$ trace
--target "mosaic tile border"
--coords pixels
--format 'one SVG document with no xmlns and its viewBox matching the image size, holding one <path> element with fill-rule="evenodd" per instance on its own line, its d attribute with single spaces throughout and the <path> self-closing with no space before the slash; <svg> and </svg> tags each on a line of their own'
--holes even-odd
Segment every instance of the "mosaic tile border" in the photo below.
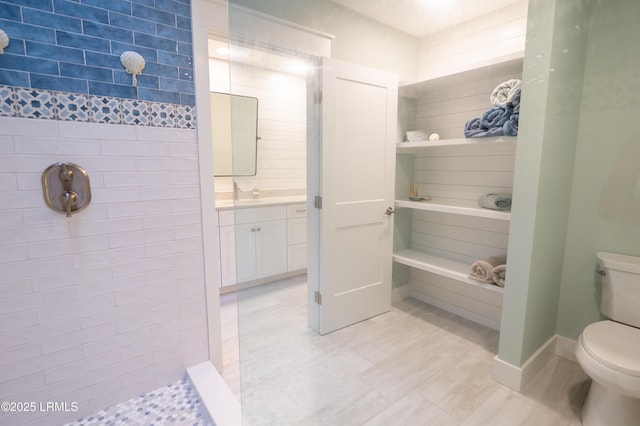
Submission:
<svg viewBox="0 0 640 426">
<path fill-rule="evenodd" d="M 189 129 L 195 129 L 196 121 L 196 108 L 192 106 L 99 96 L 0 85 L 0 116 L 23 118 L 48 119 L 54 120 L 146 126 Z"/>
</svg>

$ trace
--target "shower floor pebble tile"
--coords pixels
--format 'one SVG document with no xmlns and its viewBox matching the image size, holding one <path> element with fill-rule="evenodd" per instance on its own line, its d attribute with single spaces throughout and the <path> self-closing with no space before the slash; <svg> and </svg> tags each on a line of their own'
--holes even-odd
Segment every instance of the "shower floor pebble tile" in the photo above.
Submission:
<svg viewBox="0 0 640 426">
<path fill-rule="evenodd" d="M 187 377 L 180 381 L 100 411 L 94 414 L 79 419 L 64 426 L 88 426 L 103 425 L 107 426 L 118 425 L 151 426 L 173 425 L 188 426 L 211 426 L 201 412 L 201 401 Z"/>
</svg>

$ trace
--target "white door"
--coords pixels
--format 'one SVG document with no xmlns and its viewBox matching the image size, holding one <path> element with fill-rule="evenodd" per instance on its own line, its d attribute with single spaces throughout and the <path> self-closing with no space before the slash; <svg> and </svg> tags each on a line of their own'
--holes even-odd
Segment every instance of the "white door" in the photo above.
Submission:
<svg viewBox="0 0 640 426">
<path fill-rule="evenodd" d="M 321 95 L 316 95 L 316 114 L 321 117 L 321 149 L 315 152 L 321 153 L 317 186 L 322 197 L 322 205 L 319 211 L 320 230 L 316 240 L 320 263 L 317 272 L 317 286 L 309 280 L 310 292 L 320 292 L 312 298 L 317 305 L 318 322 L 310 317 L 311 326 L 324 334 L 388 311 L 391 300 L 391 280 L 393 216 L 386 211 L 394 206 L 395 147 L 397 115 L 397 77 L 393 74 L 323 57 L 321 71 Z"/>
</svg>

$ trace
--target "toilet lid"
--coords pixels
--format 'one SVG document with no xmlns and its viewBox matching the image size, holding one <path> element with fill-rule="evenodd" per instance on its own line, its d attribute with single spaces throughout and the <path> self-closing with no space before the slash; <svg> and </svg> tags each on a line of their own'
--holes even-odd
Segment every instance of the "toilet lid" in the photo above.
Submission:
<svg viewBox="0 0 640 426">
<path fill-rule="evenodd" d="M 608 367 L 614 370 L 633 376 L 640 377 L 640 329 L 609 320 L 605 320 L 591 324 L 585 328 L 582 334 L 582 343 L 585 349 L 592 357 Z"/>
</svg>

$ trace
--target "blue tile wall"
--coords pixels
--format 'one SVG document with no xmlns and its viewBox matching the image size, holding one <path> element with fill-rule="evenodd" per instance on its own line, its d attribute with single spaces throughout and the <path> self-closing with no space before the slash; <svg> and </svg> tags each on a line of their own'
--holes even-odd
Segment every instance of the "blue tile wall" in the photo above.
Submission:
<svg viewBox="0 0 640 426">
<path fill-rule="evenodd" d="M 73 94 L 82 95 L 82 99 L 90 101 L 92 97 L 105 98 L 118 98 L 139 101 L 150 111 L 152 103 L 169 103 L 188 107 L 191 114 L 195 104 L 191 31 L 191 0 L 0 0 L 0 26 L 11 38 L 10 44 L 0 56 L 0 85 L 6 88 L 22 88 L 43 91 L 43 96 L 51 95 L 54 99 L 67 98 Z M 119 55 L 126 50 L 133 50 L 145 57 L 146 65 L 137 87 L 132 87 L 132 80 L 121 65 Z M 45 110 L 40 118 L 53 118 Z M 72 119 L 80 114 L 71 114 Z"/>
</svg>

